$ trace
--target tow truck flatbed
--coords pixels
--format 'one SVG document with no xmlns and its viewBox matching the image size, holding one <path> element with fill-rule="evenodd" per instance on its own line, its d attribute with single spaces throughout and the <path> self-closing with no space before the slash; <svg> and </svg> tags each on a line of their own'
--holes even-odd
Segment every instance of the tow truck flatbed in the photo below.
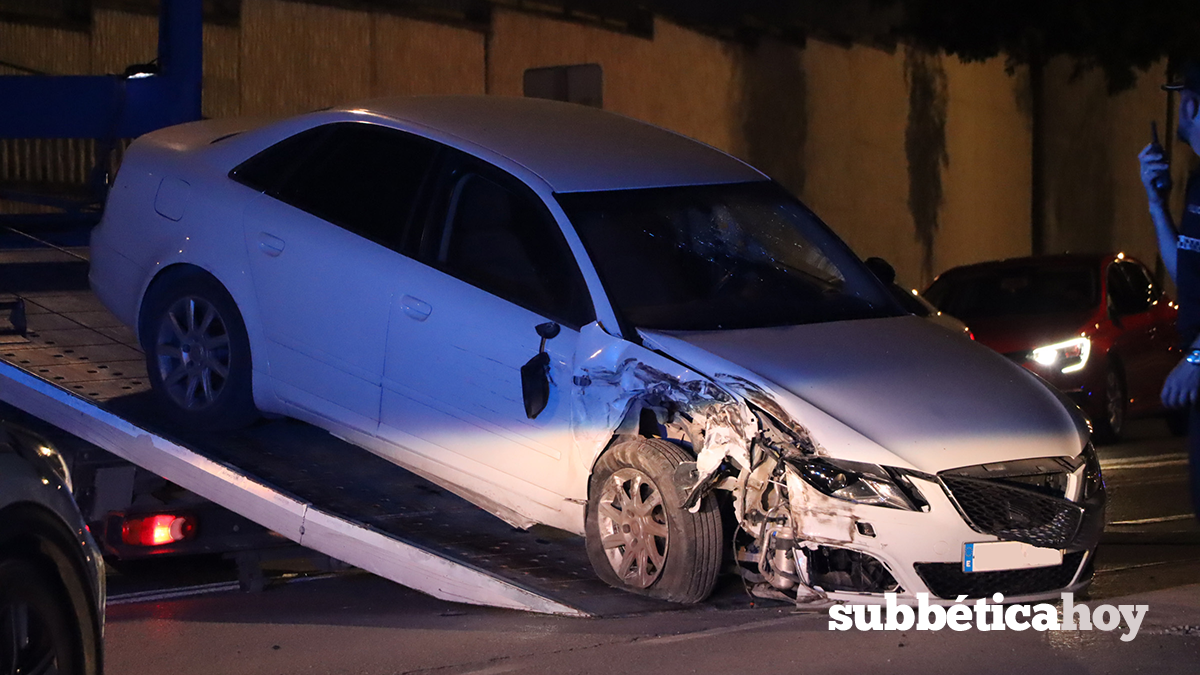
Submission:
<svg viewBox="0 0 1200 675">
<path fill-rule="evenodd" d="M 538 612 L 579 616 L 617 614 L 668 608 L 670 604 L 612 589 L 593 575 L 581 537 L 546 528 L 520 531 L 429 481 L 322 430 L 294 420 L 266 420 L 248 429 L 227 434 L 183 434 L 162 424 L 146 378 L 143 357 L 133 333 L 112 317 L 86 287 L 86 249 L 40 248 L 23 251 L 0 251 L 0 301 L 20 299 L 25 303 L 26 335 L 0 335 L 0 399 L 22 410 L 221 505 L 311 549 L 442 599 Z"/>
</svg>

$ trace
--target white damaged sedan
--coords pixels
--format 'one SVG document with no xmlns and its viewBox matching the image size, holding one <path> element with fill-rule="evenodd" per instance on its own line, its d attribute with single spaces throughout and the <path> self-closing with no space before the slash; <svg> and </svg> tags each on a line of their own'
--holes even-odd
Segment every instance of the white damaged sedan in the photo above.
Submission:
<svg viewBox="0 0 1200 675">
<path fill-rule="evenodd" d="M 1104 517 L 1104 488 L 1086 425 L 1048 386 L 996 353 L 902 310 L 887 289 L 811 211 L 758 171 L 710 147 L 655 127 L 591 108 L 529 99 L 433 97 L 374 101 L 262 125 L 224 121 L 200 122 L 153 132 L 131 145 L 91 244 L 91 282 L 99 298 L 141 337 L 154 387 L 178 424 L 207 428 L 244 426 L 263 414 L 301 418 L 448 487 L 517 527 L 545 524 L 584 535 L 596 573 L 613 586 L 682 603 L 705 599 L 721 570 L 736 570 L 763 592 L 808 602 L 899 597 L 1043 599 L 1086 586 Z"/>
</svg>

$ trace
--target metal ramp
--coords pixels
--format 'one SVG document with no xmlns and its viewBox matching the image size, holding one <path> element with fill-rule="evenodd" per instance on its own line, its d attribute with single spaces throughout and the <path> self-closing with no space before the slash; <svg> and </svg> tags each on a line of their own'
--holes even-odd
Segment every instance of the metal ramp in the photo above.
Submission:
<svg viewBox="0 0 1200 675">
<path fill-rule="evenodd" d="M 0 251 L 0 301 L 24 298 L 27 335 L 0 335 L 0 399 L 275 531 L 304 546 L 444 600 L 580 617 L 670 608 L 671 604 L 611 589 L 594 576 L 580 537 L 548 528 L 520 531 L 443 489 L 363 449 L 337 439 L 322 430 L 294 420 L 273 420 L 233 434 L 181 436 L 161 426 L 134 335 L 110 315 L 79 280 L 86 280 L 86 249 L 34 250 L 30 253 Z"/>
</svg>

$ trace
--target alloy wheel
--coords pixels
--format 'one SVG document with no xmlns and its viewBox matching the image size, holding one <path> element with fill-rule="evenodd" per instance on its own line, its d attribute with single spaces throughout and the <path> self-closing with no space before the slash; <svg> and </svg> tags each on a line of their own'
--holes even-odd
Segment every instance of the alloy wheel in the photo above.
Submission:
<svg viewBox="0 0 1200 675">
<path fill-rule="evenodd" d="M 615 472 L 604 485 L 599 502 L 598 517 L 602 548 L 614 571 L 628 585 L 637 588 L 647 588 L 661 576 L 665 562 L 669 543 L 669 532 L 662 494 L 652 480 L 644 473 L 634 468 L 624 468 Z"/>
<path fill-rule="evenodd" d="M 230 337 L 225 322 L 213 304 L 200 297 L 188 296 L 178 300 L 162 315 L 154 347 L 157 366 L 164 390 L 175 404 L 186 410 L 199 410 L 212 404 L 220 395 L 228 379 L 231 365 Z"/>
</svg>

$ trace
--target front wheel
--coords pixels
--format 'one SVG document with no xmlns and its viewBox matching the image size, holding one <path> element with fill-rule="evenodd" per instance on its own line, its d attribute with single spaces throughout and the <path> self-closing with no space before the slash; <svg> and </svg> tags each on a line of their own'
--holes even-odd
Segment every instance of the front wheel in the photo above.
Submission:
<svg viewBox="0 0 1200 675">
<path fill-rule="evenodd" d="M 68 599 L 54 579 L 32 562 L 18 558 L 0 560 L 0 673 L 60 673 L 64 675 L 91 675 L 98 670 L 100 655 L 88 653 L 86 635 L 92 634 L 95 628 L 89 617 L 75 617 Z"/>
<path fill-rule="evenodd" d="M 664 440 L 639 438 L 614 445 L 599 459 L 591 478 L 585 528 L 587 550 L 593 567 L 600 578 L 616 588 L 680 603 L 694 603 L 705 599 L 714 587 L 722 559 L 722 525 L 718 507 L 712 495 L 705 497 L 695 514 L 683 508 L 681 492 L 674 486 L 675 467 L 691 459 L 681 448 Z"/>
<path fill-rule="evenodd" d="M 245 326 L 234 301 L 215 279 L 199 273 L 163 280 L 152 289 L 145 304 L 142 341 L 146 354 L 148 374 L 152 387 L 166 407 L 170 420 L 185 428 L 201 430 L 225 430 L 244 427 L 260 416 L 254 405 L 251 384 L 251 355 Z"/>
</svg>

